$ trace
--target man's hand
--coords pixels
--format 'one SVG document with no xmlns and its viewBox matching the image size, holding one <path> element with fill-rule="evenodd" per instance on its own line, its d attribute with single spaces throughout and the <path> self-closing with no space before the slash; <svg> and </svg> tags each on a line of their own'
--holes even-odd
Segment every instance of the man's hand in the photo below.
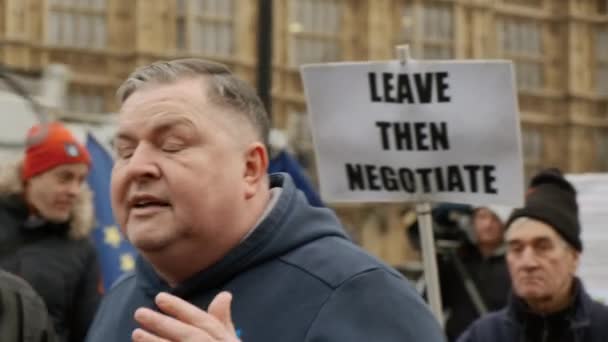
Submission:
<svg viewBox="0 0 608 342">
<path fill-rule="evenodd" d="M 239 342 L 231 317 L 230 307 L 232 298 L 229 292 L 222 292 L 215 297 L 209 306 L 207 312 L 175 296 L 165 293 L 161 293 L 155 297 L 156 304 L 163 313 L 159 313 L 147 308 L 139 308 L 133 315 L 142 328 L 135 329 L 132 335 L 133 342 L 199 342 L 212 341 Z"/>
</svg>

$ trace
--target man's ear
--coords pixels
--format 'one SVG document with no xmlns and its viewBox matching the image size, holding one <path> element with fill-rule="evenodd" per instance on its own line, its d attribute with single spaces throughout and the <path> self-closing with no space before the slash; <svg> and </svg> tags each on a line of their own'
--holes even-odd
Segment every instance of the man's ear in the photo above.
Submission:
<svg viewBox="0 0 608 342">
<path fill-rule="evenodd" d="M 573 269 L 571 271 L 572 275 L 574 275 L 575 276 L 579 266 L 580 260 L 580 252 L 569 246 L 569 252 L 572 253 L 573 258 L 572 261 L 573 261 L 572 266 Z"/>
<path fill-rule="evenodd" d="M 249 145 L 245 151 L 245 163 L 244 180 L 246 185 L 245 198 L 252 198 L 258 190 L 260 186 L 266 186 L 267 172 L 269 161 L 267 149 L 261 142 L 254 142 Z"/>
</svg>

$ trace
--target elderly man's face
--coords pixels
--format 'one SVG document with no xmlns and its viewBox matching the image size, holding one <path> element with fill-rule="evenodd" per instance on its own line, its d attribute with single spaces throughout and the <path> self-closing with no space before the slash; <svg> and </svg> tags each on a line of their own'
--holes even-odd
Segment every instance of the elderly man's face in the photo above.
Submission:
<svg viewBox="0 0 608 342">
<path fill-rule="evenodd" d="M 568 245 L 548 224 L 532 219 L 519 219 L 512 224 L 507 232 L 507 240 L 508 246 L 507 261 L 512 280 L 515 293 L 525 300 L 538 302 L 554 300 L 557 296 L 567 296 L 578 264 L 579 253 Z"/>
<path fill-rule="evenodd" d="M 176 247 L 194 237 L 211 242 L 224 231 L 230 230 L 238 214 L 233 205 L 242 203 L 245 192 L 246 160 L 245 156 L 247 132 L 242 130 L 243 122 L 227 109 L 210 102 L 206 97 L 202 79 L 189 79 L 166 85 L 159 85 L 139 90 L 130 96 L 121 108 L 118 121 L 118 131 L 115 143 L 117 158 L 113 171 L 111 183 L 112 202 L 114 213 L 125 235 L 139 250 L 152 252 L 159 251 L 171 246 Z"/>
</svg>

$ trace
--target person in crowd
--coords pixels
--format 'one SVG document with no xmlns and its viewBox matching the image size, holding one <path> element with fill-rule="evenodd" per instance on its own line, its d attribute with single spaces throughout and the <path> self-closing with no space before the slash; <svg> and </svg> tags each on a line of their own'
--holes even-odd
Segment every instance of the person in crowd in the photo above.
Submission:
<svg viewBox="0 0 608 342">
<path fill-rule="evenodd" d="M 29 283 L 44 301 L 52 319 L 59 341 L 73 342 L 82 341 L 93 318 L 100 298 L 98 264 L 95 250 L 89 239 L 89 233 L 93 226 L 93 213 L 91 195 L 84 184 L 91 162 L 87 151 L 61 123 L 37 124 L 28 131 L 25 152 L 21 162 L 11 165 L 6 165 L 0 178 L 0 267 L 22 278 Z"/>
<path fill-rule="evenodd" d="M 232 74 L 225 66 L 200 59 L 181 59 L 148 65 L 135 70 L 117 91 L 120 107 L 115 148 L 117 157 L 111 180 L 111 198 L 115 216 L 126 237 L 140 251 L 135 272 L 116 283 L 103 300 L 87 339 L 91 342 L 114 341 L 242 341 L 250 342 L 285 341 L 440 341 L 444 339 L 439 325 L 421 298 L 402 276 L 349 241 L 333 212 L 326 208 L 311 207 L 286 173 L 268 175 L 267 137 L 269 124 L 266 112 L 252 87 Z"/>
<path fill-rule="evenodd" d="M 557 169 L 548 169 L 540 172 L 532 178 L 526 198 L 524 207 L 514 210 L 507 222 L 506 242 L 507 246 L 507 262 L 512 281 L 513 292 L 507 307 L 497 312 L 485 316 L 474 322 L 457 341 L 461 342 L 483 342 L 487 341 L 506 342 L 516 341 L 529 342 L 599 342 L 608 340 L 608 307 L 591 299 L 580 279 L 575 276 L 583 246 L 581 240 L 581 233 L 575 189 Z"/>
<path fill-rule="evenodd" d="M 505 207 L 496 205 L 487 205 L 474 208 L 471 214 L 470 234 L 462 234 L 459 245 L 455 248 L 440 249 L 439 261 L 439 274 L 444 310 L 446 314 L 445 330 L 449 341 L 454 341 L 474 320 L 491 311 L 499 310 L 506 305 L 510 289 L 510 280 L 505 258 L 506 247 L 504 243 L 504 222 L 508 217 L 509 209 Z"/>
<path fill-rule="evenodd" d="M 6 271 L 0 270 L 0 340 L 14 342 L 52 342 L 56 341 L 51 319 L 44 303 L 40 297 L 31 287 L 26 281 Z"/>
</svg>

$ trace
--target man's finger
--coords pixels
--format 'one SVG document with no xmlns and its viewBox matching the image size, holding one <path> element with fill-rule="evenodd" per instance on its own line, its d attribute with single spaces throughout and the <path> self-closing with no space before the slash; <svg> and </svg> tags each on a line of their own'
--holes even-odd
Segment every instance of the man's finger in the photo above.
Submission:
<svg viewBox="0 0 608 342">
<path fill-rule="evenodd" d="M 226 327 L 216 318 L 203 310 L 180 298 L 167 293 L 161 293 L 156 296 L 155 301 L 160 310 L 165 313 L 174 317 L 178 320 L 185 323 L 201 329 L 205 331 L 211 336 L 218 339 L 224 337 L 226 332 Z"/>
<path fill-rule="evenodd" d="M 163 338 L 158 337 L 150 333 L 149 333 L 142 329 L 138 328 L 132 333 L 132 341 L 135 342 L 172 342 L 168 340 Z"/>
<path fill-rule="evenodd" d="M 136 311 L 134 317 L 141 327 L 151 334 L 161 338 L 164 338 L 170 341 L 186 341 L 194 338 L 199 336 L 199 340 L 203 338 L 210 338 L 210 335 L 206 332 L 188 324 L 182 322 L 172 317 L 159 313 L 147 308 L 141 308 Z"/>
<path fill-rule="evenodd" d="M 218 319 L 227 328 L 232 332 L 236 332 L 232 321 L 231 312 L 231 308 L 232 296 L 229 292 L 225 292 L 225 291 L 218 294 L 213 300 L 210 304 L 208 308 L 208 313 Z"/>
</svg>

